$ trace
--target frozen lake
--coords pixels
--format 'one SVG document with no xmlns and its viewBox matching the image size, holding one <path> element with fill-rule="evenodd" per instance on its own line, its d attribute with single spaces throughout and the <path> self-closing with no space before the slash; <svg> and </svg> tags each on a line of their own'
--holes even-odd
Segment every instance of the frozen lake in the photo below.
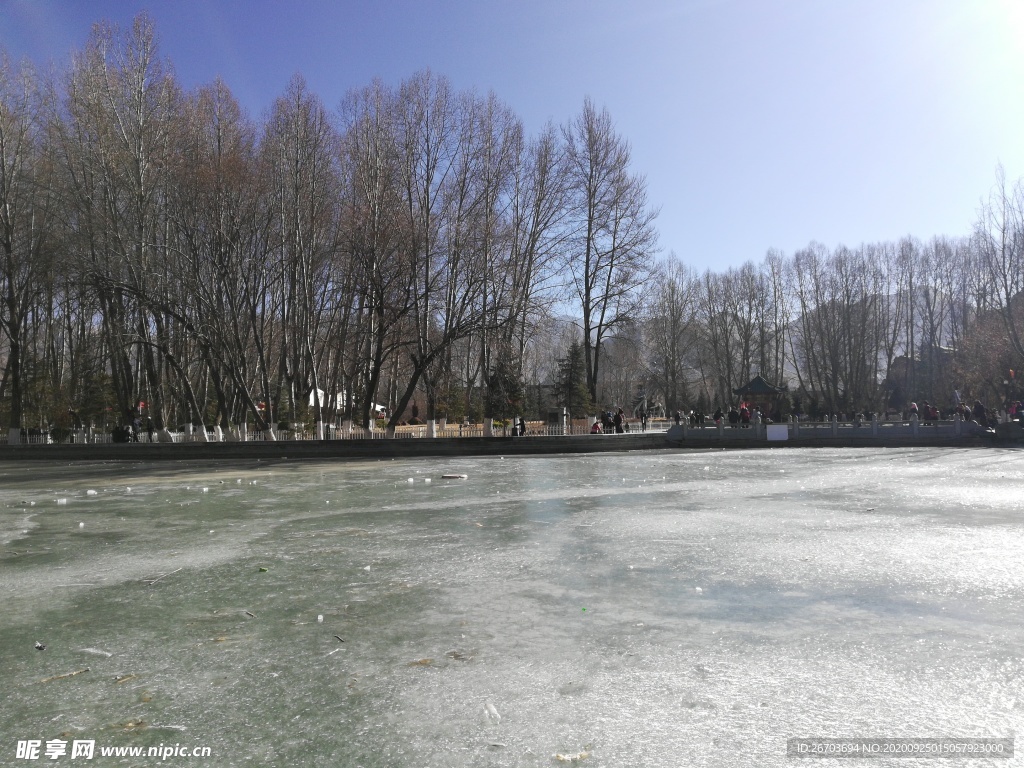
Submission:
<svg viewBox="0 0 1024 768">
<path fill-rule="evenodd" d="M 785 766 L 788 737 L 1015 737 L 1024 723 L 1024 453 L 1010 449 L 787 449 L 726 452 L 649 452 L 579 456 L 212 465 L 0 465 L 0 765 L 30 765 L 14 755 L 19 740 L 94 740 L 99 747 L 170 745 L 211 748 L 212 759 L 170 758 L 165 764 L 235 766 L 551 766 L 559 754 L 587 766 Z M 97 758 L 92 765 L 151 765 L 159 758 Z M 943 760 L 940 765 L 1008 765 L 1006 760 Z M 65 756 L 46 764 L 90 764 Z"/>
</svg>

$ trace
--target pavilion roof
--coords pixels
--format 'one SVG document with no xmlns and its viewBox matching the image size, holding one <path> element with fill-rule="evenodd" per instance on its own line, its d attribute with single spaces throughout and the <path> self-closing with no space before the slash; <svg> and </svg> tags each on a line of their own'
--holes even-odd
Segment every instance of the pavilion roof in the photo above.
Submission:
<svg viewBox="0 0 1024 768">
<path fill-rule="evenodd" d="M 772 395 L 784 392 L 785 388 L 771 384 L 759 374 L 749 382 L 743 386 L 734 390 L 734 394 L 739 395 Z"/>
</svg>

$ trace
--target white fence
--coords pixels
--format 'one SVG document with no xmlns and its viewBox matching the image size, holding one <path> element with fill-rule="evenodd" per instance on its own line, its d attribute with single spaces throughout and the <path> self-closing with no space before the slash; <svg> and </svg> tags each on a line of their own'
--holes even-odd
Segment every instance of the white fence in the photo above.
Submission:
<svg viewBox="0 0 1024 768">
<path fill-rule="evenodd" d="M 791 440 L 835 437 L 954 438 L 983 430 L 978 425 L 957 419 L 950 421 L 915 421 L 876 419 L 871 420 L 791 421 L 783 423 Z M 253 430 L 242 436 L 216 430 L 194 433 L 180 431 L 165 433 L 143 431 L 134 434 L 130 442 L 145 443 L 171 442 L 176 443 L 240 441 L 261 442 L 269 440 L 284 441 L 317 441 L 316 430 L 275 430 L 273 436 Z M 743 438 L 764 438 L 766 425 L 716 424 L 712 421 L 692 426 L 684 420 L 681 425 L 685 439 Z M 332 425 L 326 429 L 325 440 L 430 439 L 428 425 L 400 426 L 391 438 L 385 430 L 353 427 L 346 430 Z M 526 423 L 526 437 L 556 437 L 594 434 L 592 421 L 579 420 L 568 426 L 535 421 Z M 478 438 L 488 436 L 483 424 L 436 425 L 433 435 L 438 438 Z M 108 444 L 114 442 L 112 433 L 92 430 L 81 430 L 70 434 L 63 442 L 82 444 Z M 644 429 L 638 420 L 628 421 L 624 426 L 626 433 L 648 432 L 663 433 L 674 424 L 673 420 L 650 420 Z M 55 443 L 51 433 L 41 430 L 23 430 L 21 444 L 39 445 Z M 518 429 L 510 424 L 492 426 L 490 434 L 496 437 L 518 436 Z M 599 435 L 614 437 L 614 430 L 601 429 Z"/>
<path fill-rule="evenodd" d="M 801 421 L 794 419 L 779 425 L 788 428 L 788 439 L 869 437 L 876 438 L 954 438 L 984 432 L 984 428 L 974 422 L 966 422 L 958 418 L 942 421 L 909 421 L 880 419 L 876 418 L 868 420 Z M 691 426 L 685 422 L 681 425 L 685 439 L 733 438 L 738 439 L 761 438 L 765 436 L 766 424 L 736 424 L 708 422 L 701 426 Z"/>
<path fill-rule="evenodd" d="M 325 440 L 418 439 L 428 439 L 429 429 L 427 425 L 399 426 L 394 435 L 391 439 L 385 430 L 354 427 L 347 430 L 331 425 L 325 431 Z M 134 433 L 128 443 L 164 443 L 169 442 L 177 443 L 239 441 L 243 439 L 239 434 L 213 430 L 189 432 L 182 431 L 166 432 L 161 440 L 160 432 L 143 431 Z M 537 421 L 526 423 L 526 437 L 554 437 L 592 434 L 592 428 L 581 421 L 567 427 L 558 424 L 552 425 Z M 303 441 L 318 440 L 316 430 L 304 429 L 300 430 L 275 430 L 273 436 L 258 430 L 248 430 L 243 438 L 246 442 L 279 441 Z M 478 438 L 487 436 L 487 430 L 483 424 L 446 424 L 435 426 L 434 436 L 438 438 Z M 111 432 L 92 430 L 79 430 L 71 433 L 60 442 L 74 444 L 109 444 L 115 442 Z M 672 423 L 666 420 L 651 420 L 644 429 L 638 420 L 627 422 L 624 426 L 625 432 L 664 432 Z M 21 444 L 52 444 L 56 442 L 48 431 L 27 430 L 22 433 Z M 510 422 L 509 424 L 492 426 L 490 434 L 496 437 L 517 436 L 519 430 Z M 610 434 L 602 430 L 601 434 Z"/>
</svg>

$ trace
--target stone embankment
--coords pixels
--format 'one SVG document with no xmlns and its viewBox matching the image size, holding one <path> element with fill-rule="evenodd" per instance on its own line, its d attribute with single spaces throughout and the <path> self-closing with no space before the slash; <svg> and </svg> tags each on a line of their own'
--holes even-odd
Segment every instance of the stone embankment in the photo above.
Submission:
<svg viewBox="0 0 1024 768">
<path fill-rule="evenodd" d="M 981 447 L 995 444 L 994 433 L 973 422 L 959 420 L 930 422 L 884 422 L 877 419 L 860 422 L 841 422 L 834 419 L 827 422 L 792 422 L 774 425 L 759 425 L 737 426 L 709 424 L 702 427 L 673 426 L 666 433 L 666 442 L 675 447 L 735 448 L 780 447 Z"/>
<path fill-rule="evenodd" d="M 440 456 L 507 456 L 635 451 L 640 450 L 811 447 L 983 447 L 1007 443 L 972 422 L 897 423 L 872 421 L 859 424 L 832 422 L 737 426 L 707 424 L 702 427 L 672 426 L 668 430 L 617 434 L 534 436 L 345 439 L 341 440 L 297 440 L 230 442 L 59 444 L 0 445 L 0 461 L 32 460 L 82 462 L 128 461 L 291 460 L 334 460 L 410 458 Z"/>
</svg>

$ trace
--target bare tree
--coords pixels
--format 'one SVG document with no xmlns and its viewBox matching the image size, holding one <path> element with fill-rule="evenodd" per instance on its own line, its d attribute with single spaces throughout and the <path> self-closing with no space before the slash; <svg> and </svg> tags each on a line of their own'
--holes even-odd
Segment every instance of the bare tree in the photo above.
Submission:
<svg viewBox="0 0 1024 768">
<path fill-rule="evenodd" d="M 507 289 L 512 299 L 510 306 L 514 321 L 506 327 L 506 341 L 511 346 L 516 341 L 521 359 L 533 331 L 533 320 L 545 314 L 555 301 L 558 279 L 558 257 L 567 242 L 567 229 L 564 225 L 569 215 L 569 190 L 567 182 L 565 146 L 554 126 L 549 124 L 536 139 L 519 147 L 519 157 L 514 166 L 509 208 L 510 250 Z"/>
<path fill-rule="evenodd" d="M 597 383 L 600 370 L 602 344 L 620 324 L 637 315 L 642 287 L 649 278 L 652 253 L 656 250 L 657 236 L 653 223 L 657 213 L 648 207 L 645 178 L 630 172 L 630 149 L 627 142 L 617 134 L 608 111 L 604 109 L 599 112 L 588 97 L 579 116 L 562 129 L 567 148 L 570 191 L 572 198 L 572 231 L 566 262 L 570 294 L 580 313 L 588 383 L 592 400 L 598 402 Z"/>
<path fill-rule="evenodd" d="M 690 396 L 689 373 L 697 348 L 697 310 L 695 293 L 698 289 L 697 277 L 678 258 L 673 252 L 659 267 L 658 276 L 650 296 L 646 320 L 647 370 L 654 392 L 659 392 L 668 413 L 684 408 Z"/>
<path fill-rule="evenodd" d="M 796 370 L 802 389 L 814 399 L 820 398 L 825 409 L 830 412 L 859 410 L 875 407 L 879 397 L 879 347 L 882 341 L 876 322 L 876 307 L 879 299 L 877 272 L 866 260 L 865 250 L 853 251 L 841 246 L 831 254 L 820 244 L 812 243 L 810 247 L 795 254 L 790 273 L 790 284 L 797 297 L 799 312 L 797 326 L 790 338 Z"/>
<path fill-rule="evenodd" d="M 359 420 L 365 428 L 369 425 L 371 404 L 375 399 L 386 366 L 398 353 L 404 341 L 401 331 L 413 308 L 408 266 L 404 262 L 407 233 L 403 226 L 398 167 L 399 159 L 395 133 L 395 96 L 378 80 L 366 88 L 349 94 L 342 108 L 341 166 L 344 186 L 342 217 L 343 240 L 354 279 L 351 292 L 350 327 L 352 338 L 345 370 L 346 409 L 350 420 L 356 407 L 354 394 L 357 387 L 363 394 L 359 404 Z"/>
<path fill-rule="evenodd" d="M 47 133 L 39 113 L 40 91 L 34 74 L 27 65 L 20 70 L 14 69 L 4 55 L 0 60 L 0 293 L 0 327 L 7 339 L 7 356 L 3 378 L 4 388 L 10 395 L 9 442 L 20 442 L 26 391 L 25 368 L 28 337 L 33 310 L 37 309 L 44 284 L 49 282 L 52 251 L 57 234 L 54 224 L 56 201 L 54 194 L 53 163 L 47 144 Z"/>
<path fill-rule="evenodd" d="M 757 365 L 759 372 L 769 381 L 776 384 L 783 383 L 786 378 L 788 329 L 792 316 L 792 307 L 785 290 L 785 257 L 779 251 L 769 250 L 761 266 L 757 281 L 760 300 L 757 307 L 758 348 Z"/>
<path fill-rule="evenodd" d="M 1024 332 L 1013 309 L 1024 287 L 1024 180 L 1019 180 L 1011 186 L 1007 183 L 1002 167 L 997 170 L 997 181 L 988 199 L 982 206 L 974 234 L 975 247 L 983 259 L 992 291 L 991 295 L 994 305 L 1002 315 L 1009 343 L 1019 361 L 1024 357 Z"/>
<path fill-rule="evenodd" d="M 282 389 L 293 421 L 297 419 L 297 409 L 312 394 L 318 434 L 324 436 L 319 365 L 338 318 L 333 266 L 339 255 L 338 215 L 340 207 L 340 188 L 337 170 L 337 136 L 320 100 L 310 92 L 304 80 L 296 75 L 289 85 L 285 95 L 276 101 L 263 140 L 262 149 L 270 179 L 277 234 L 281 294 L 279 306 L 282 313 L 277 383 L 272 386 L 280 394 Z"/>
<path fill-rule="evenodd" d="M 170 194 L 169 213 L 171 236 L 168 277 L 150 297 L 151 303 L 163 299 L 162 310 L 175 318 L 188 335 L 191 344 L 179 352 L 161 348 L 178 376 L 189 419 L 203 440 L 207 400 L 214 401 L 217 421 L 225 428 L 245 422 L 246 413 L 252 413 L 261 429 L 270 426 L 258 406 L 262 382 L 253 369 L 258 334 L 265 326 L 258 309 L 271 291 L 268 266 L 271 239 L 265 179 L 256 156 L 255 130 L 224 83 L 219 81 L 198 91 L 185 106 L 180 142 L 182 160 Z"/>
<path fill-rule="evenodd" d="M 64 168 L 67 172 L 67 205 L 73 207 L 74 241 L 82 277 L 92 285 L 99 297 L 121 419 L 132 419 L 145 379 L 156 419 L 162 419 L 166 372 L 154 352 L 153 338 L 160 334 L 160 318 L 150 313 L 141 299 L 153 275 L 161 273 L 166 253 L 166 183 L 174 158 L 171 148 L 181 98 L 171 70 L 158 58 L 155 31 L 147 16 L 139 15 L 129 33 L 122 35 L 114 28 L 97 24 L 84 52 L 75 58 L 66 86 L 65 114 L 56 122 Z"/>
<path fill-rule="evenodd" d="M 700 338 L 701 350 L 699 366 L 705 391 L 719 403 L 727 403 L 733 399 L 733 390 L 752 378 L 756 359 L 760 356 L 758 344 L 761 333 L 759 313 L 764 300 L 763 287 L 757 269 L 749 262 L 738 269 L 730 269 L 720 275 L 707 271 L 702 278 L 697 297 L 701 334 Z"/>
</svg>

